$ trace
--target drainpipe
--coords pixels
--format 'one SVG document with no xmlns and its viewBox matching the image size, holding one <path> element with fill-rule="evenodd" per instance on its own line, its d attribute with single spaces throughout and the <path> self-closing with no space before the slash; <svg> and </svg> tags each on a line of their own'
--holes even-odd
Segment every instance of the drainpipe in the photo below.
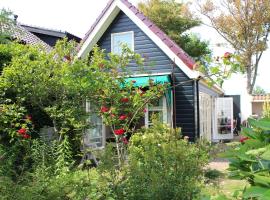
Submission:
<svg viewBox="0 0 270 200">
<path fill-rule="evenodd" d="M 199 106 L 199 79 L 195 79 L 194 82 L 194 116 L 195 132 L 195 138 L 194 138 L 195 140 L 199 139 L 200 135 L 200 123 Z"/>
</svg>

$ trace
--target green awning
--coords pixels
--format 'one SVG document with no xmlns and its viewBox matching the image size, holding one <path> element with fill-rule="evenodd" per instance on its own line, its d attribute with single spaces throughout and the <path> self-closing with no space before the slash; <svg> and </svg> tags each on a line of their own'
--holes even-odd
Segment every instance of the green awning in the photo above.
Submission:
<svg viewBox="0 0 270 200">
<path fill-rule="evenodd" d="M 133 86 L 138 87 L 145 87 L 149 86 L 149 82 L 152 81 L 154 85 L 155 84 L 163 84 L 168 83 L 170 86 L 171 81 L 170 80 L 170 76 L 168 75 L 161 75 L 159 76 L 154 76 L 136 77 L 130 77 L 125 79 L 126 83 L 129 83 L 133 81 Z M 171 104 L 172 98 L 171 86 L 170 88 L 169 86 L 165 93 L 165 96 L 167 100 L 168 106 L 172 105 Z"/>
<path fill-rule="evenodd" d="M 155 84 L 163 84 L 172 82 L 170 80 L 170 79 L 169 75 L 162 75 L 158 76 L 153 76 L 137 77 L 130 77 L 125 79 L 126 82 L 128 83 L 134 81 L 133 85 L 136 87 L 144 87 L 149 86 L 149 82 L 151 81 Z"/>
</svg>

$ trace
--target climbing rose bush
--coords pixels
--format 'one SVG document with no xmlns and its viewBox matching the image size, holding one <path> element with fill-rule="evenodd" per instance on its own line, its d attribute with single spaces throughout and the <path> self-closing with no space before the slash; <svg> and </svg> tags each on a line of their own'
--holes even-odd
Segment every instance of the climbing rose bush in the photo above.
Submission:
<svg viewBox="0 0 270 200">
<path fill-rule="evenodd" d="M 99 79 L 95 81 L 91 80 L 95 83 L 93 95 L 88 97 L 91 104 L 95 108 L 98 115 L 102 117 L 103 121 L 110 129 L 115 138 L 119 162 L 119 166 L 126 159 L 126 146 L 128 143 L 128 139 L 130 138 L 138 124 L 139 120 L 143 117 L 146 111 L 145 109 L 147 104 L 150 104 L 164 95 L 164 93 L 169 86 L 165 84 L 154 83 L 150 77 L 148 83 L 144 86 L 136 86 L 136 80 L 127 81 L 127 77 L 132 77 L 132 74 L 128 68 L 130 62 L 135 62 L 139 68 L 143 68 L 143 59 L 137 54 L 124 47 L 123 51 L 121 55 L 109 54 L 107 58 L 105 54 L 97 48 L 94 48 L 92 56 L 90 58 L 90 66 L 97 66 L 99 69 L 94 79 Z M 110 71 L 110 73 L 104 73 L 104 71 Z"/>
</svg>

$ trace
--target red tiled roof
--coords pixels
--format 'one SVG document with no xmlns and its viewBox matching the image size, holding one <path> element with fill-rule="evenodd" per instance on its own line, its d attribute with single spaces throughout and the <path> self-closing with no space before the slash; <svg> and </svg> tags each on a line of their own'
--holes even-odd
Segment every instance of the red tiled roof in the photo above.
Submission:
<svg viewBox="0 0 270 200">
<path fill-rule="evenodd" d="M 253 95 L 252 98 L 253 96 L 253 101 L 269 101 L 270 100 L 270 96 L 268 95 Z"/>
<path fill-rule="evenodd" d="M 189 68 L 193 70 L 193 65 L 194 67 L 195 62 L 188 54 L 173 41 L 161 30 L 152 22 L 141 12 L 127 0 L 120 0 L 123 4 L 127 6 L 138 18 L 139 19 L 156 35 L 170 48 L 172 52 L 180 58 Z M 79 49 L 89 36 L 105 13 L 109 8 L 114 1 L 115 0 L 110 0 L 107 5 L 91 27 L 89 31 L 86 34 L 84 38 L 83 38 L 80 46 Z"/>
</svg>

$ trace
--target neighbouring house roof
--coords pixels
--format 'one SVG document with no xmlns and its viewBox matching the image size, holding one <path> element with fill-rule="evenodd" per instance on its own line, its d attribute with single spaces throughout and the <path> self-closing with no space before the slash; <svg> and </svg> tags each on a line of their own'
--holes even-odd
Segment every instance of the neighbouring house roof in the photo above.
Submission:
<svg viewBox="0 0 270 200">
<path fill-rule="evenodd" d="M 27 30 L 19 24 L 18 23 L 16 24 L 12 24 L 6 25 L 8 24 L 3 25 L 0 27 L 2 32 L 6 32 L 6 31 L 10 34 L 11 34 L 12 39 L 15 39 L 26 44 L 37 45 L 39 45 L 45 48 L 45 50 L 49 51 L 53 48 L 44 42 L 39 38 Z"/>
<path fill-rule="evenodd" d="M 127 0 L 110 0 L 105 8 L 96 20 L 90 29 L 86 34 L 81 43 L 78 49 L 78 57 L 84 57 L 91 51 L 93 47 L 98 41 L 109 26 L 120 11 L 120 10 L 124 12 L 141 30 L 145 32 L 148 37 L 152 39 L 164 52 L 179 68 L 190 78 L 198 78 L 200 74 L 198 71 L 192 70 L 195 62 L 186 52 L 173 41 L 161 30 L 152 22 L 141 12 Z"/>
<path fill-rule="evenodd" d="M 30 32 L 38 36 L 39 34 L 54 37 L 59 39 L 63 39 L 65 37 L 69 40 L 73 40 L 79 43 L 81 40 L 82 39 L 78 37 L 66 31 L 65 31 L 50 29 L 42 27 L 35 26 L 31 25 L 21 24 L 21 26 Z M 45 40 L 44 42 L 46 42 Z"/>
<path fill-rule="evenodd" d="M 252 98 L 252 102 L 261 102 L 270 101 L 270 95 L 253 95 Z"/>
</svg>

